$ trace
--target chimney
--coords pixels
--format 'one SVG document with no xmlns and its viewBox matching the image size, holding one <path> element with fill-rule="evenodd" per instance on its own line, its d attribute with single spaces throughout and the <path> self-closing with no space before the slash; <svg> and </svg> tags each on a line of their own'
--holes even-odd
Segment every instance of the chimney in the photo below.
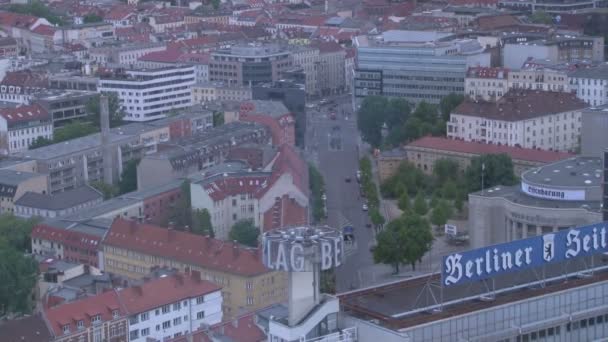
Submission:
<svg viewBox="0 0 608 342">
<path fill-rule="evenodd" d="M 113 157 L 112 150 L 110 144 L 110 118 L 108 97 L 101 94 L 99 108 L 100 106 L 100 115 L 101 137 L 101 142 L 103 161 L 103 181 L 107 184 L 113 184 Z"/>
</svg>

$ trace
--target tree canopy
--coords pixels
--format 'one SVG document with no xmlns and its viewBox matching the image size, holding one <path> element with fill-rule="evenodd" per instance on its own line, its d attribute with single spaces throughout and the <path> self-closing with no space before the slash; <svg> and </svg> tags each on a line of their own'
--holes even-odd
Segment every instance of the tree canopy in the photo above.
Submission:
<svg viewBox="0 0 608 342">
<path fill-rule="evenodd" d="M 137 166 L 140 160 L 134 159 L 127 162 L 122 172 L 120 182 L 119 180 L 118 187 L 121 194 L 131 192 L 137 190 Z"/>
<path fill-rule="evenodd" d="M 374 262 L 388 264 L 393 266 L 395 273 L 399 273 L 399 268 L 401 264 L 406 263 L 410 264 L 415 271 L 416 262 L 420 261 L 423 256 L 432 247 L 433 238 L 428 221 L 420 216 L 414 214 L 412 215 L 404 215 L 399 218 L 388 223 L 385 229 L 377 235 L 377 244 L 373 249 L 373 254 Z"/>
<path fill-rule="evenodd" d="M 199 235 L 203 235 L 213 237 L 215 236 L 213 228 L 211 221 L 211 217 L 209 212 L 206 208 L 204 209 L 193 210 L 192 217 L 192 232 Z"/>
<path fill-rule="evenodd" d="M 424 216 L 428 211 L 428 206 L 425 198 L 423 193 L 422 192 L 418 192 L 414 200 L 413 206 L 413 210 L 416 214 Z"/>
<path fill-rule="evenodd" d="M 9 214 L 0 215 L 0 316 L 6 313 L 15 312 L 28 313 L 32 311 L 31 298 L 31 292 L 36 283 L 36 278 L 38 269 L 35 261 L 31 256 L 24 254 L 30 251 L 31 247 L 30 236 L 32 228 L 39 221 L 35 219 L 24 220 Z"/>
<path fill-rule="evenodd" d="M 258 237 L 260 232 L 259 228 L 254 225 L 254 221 L 251 219 L 244 219 L 236 222 L 231 229 L 229 236 L 230 239 L 236 241 L 241 244 L 251 247 L 258 247 Z"/>
<path fill-rule="evenodd" d="M 498 185 L 503 185 L 507 186 L 517 184 L 517 178 L 514 172 L 514 167 L 511 158 L 505 154 L 489 154 L 472 158 L 470 164 L 465 173 L 468 192 L 473 192 L 481 190 L 482 174 L 483 171 L 483 186 L 486 188 Z"/>
<path fill-rule="evenodd" d="M 441 113 L 442 119 L 445 122 L 449 121 L 450 115 L 453 110 L 461 104 L 464 100 L 464 95 L 460 94 L 451 93 L 440 101 L 439 108 Z"/>
<path fill-rule="evenodd" d="M 453 212 L 452 208 L 446 200 L 441 199 L 437 201 L 437 204 L 433 208 L 430 216 L 430 220 L 433 225 L 438 226 L 442 226 L 446 224 L 448 219 L 452 216 Z"/>
<path fill-rule="evenodd" d="M 37 0 L 35 0 L 25 4 L 12 4 L 8 7 L 8 11 L 16 13 L 26 14 L 47 19 L 51 24 L 58 25 L 62 25 L 63 23 L 62 19 L 57 15 L 50 10 L 45 4 Z"/>
<path fill-rule="evenodd" d="M 83 21 L 85 23 L 93 23 L 102 22 L 103 20 L 104 19 L 100 16 L 92 13 L 93 14 L 88 14 L 84 16 Z"/>
</svg>

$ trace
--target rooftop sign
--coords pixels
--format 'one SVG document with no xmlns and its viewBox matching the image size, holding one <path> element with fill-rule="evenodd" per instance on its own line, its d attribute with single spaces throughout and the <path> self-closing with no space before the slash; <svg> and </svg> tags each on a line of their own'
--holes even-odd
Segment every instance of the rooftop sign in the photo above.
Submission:
<svg viewBox="0 0 608 342">
<path fill-rule="evenodd" d="M 593 225 L 561 231 L 553 233 L 486 247 L 459 253 L 455 253 L 444 257 L 442 267 L 442 284 L 446 286 L 456 285 L 485 279 L 510 272 L 519 271 L 548 264 L 560 262 L 580 257 L 607 252 L 608 248 L 607 232 L 608 228 L 608 222 L 604 222 Z"/>
</svg>

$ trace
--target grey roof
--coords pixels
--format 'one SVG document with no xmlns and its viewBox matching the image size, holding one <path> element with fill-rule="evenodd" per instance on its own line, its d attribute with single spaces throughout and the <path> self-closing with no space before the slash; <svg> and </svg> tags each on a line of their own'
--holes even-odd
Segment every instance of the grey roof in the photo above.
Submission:
<svg viewBox="0 0 608 342">
<path fill-rule="evenodd" d="M 30 159 L 13 156 L 8 156 L 10 157 L 0 157 L 0 169 L 7 169 L 20 164 L 31 161 Z"/>
<path fill-rule="evenodd" d="M 75 189 L 62 192 L 55 194 L 44 194 L 31 192 L 27 192 L 16 201 L 15 205 L 33 208 L 51 210 L 62 210 L 75 207 L 81 204 L 102 199 L 103 195 L 95 189 L 86 185 Z"/>
<path fill-rule="evenodd" d="M 570 77 L 581 78 L 597 79 L 608 80 L 608 64 L 603 64 L 598 66 L 586 68 L 580 68 L 569 74 Z"/>
<path fill-rule="evenodd" d="M 402 30 L 390 30 L 382 33 L 382 37 L 385 42 L 433 42 L 447 37 L 451 35 L 450 33 L 445 33 L 434 31 L 424 31 Z"/>
<path fill-rule="evenodd" d="M 36 315 L 5 321 L 0 321 L 0 330 L 2 333 L 2 340 L 5 342 L 47 342 L 53 340 L 53 338 L 44 320 L 40 314 Z"/>
<path fill-rule="evenodd" d="M 253 112 L 257 114 L 265 114 L 274 117 L 279 117 L 284 115 L 290 113 L 286 106 L 280 101 L 260 100 L 250 100 L 246 103 L 253 103 L 255 107 Z"/>
<path fill-rule="evenodd" d="M 87 150 L 97 148 L 101 146 L 101 133 L 96 133 L 91 135 L 54 144 L 16 154 L 16 156 L 39 160 L 48 160 L 64 156 L 68 156 L 77 153 L 81 153 Z M 110 134 L 110 143 L 117 143 L 123 141 L 127 141 L 134 138 L 128 135 L 127 136 L 118 134 L 113 131 Z"/>
<path fill-rule="evenodd" d="M 0 169 L 0 184 L 7 185 L 17 186 L 24 181 L 35 177 L 42 176 L 41 174 L 35 173 L 17 171 L 5 169 Z"/>
<path fill-rule="evenodd" d="M 113 221 L 112 219 L 101 218 L 93 219 L 84 219 L 80 221 L 74 220 L 67 217 L 61 217 L 63 218 L 47 219 L 44 220 L 44 224 L 53 227 L 87 234 L 103 238 L 109 229 Z M 85 210 L 89 211 L 90 209 Z"/>
<path fill-rule="evenodd" d="M 529 183 L 562 189 L 572 188 L 579 189 L 585 188 L 598 187 L 602 185 L 603 166 L 602 159 L 593 157 L 577 157 L 563 160 L 526 171 L 522 175 L 522 180 Z"/>
<path fill-rule="evenodd" d="M 601 201 L 568 201 L 544 199 L 530 196 L 522 192 L 520 184 L 513 186 L 497 186 L 469 194 L 469 196 L 478 196 L 490 198 L 503 198 L 513 203 L 516 203 L 520 205 L 538 208 L 555 209 L 572 209 L 579 208 L 591 211 L 598 211 L 601 207 Z"/>
</svg>

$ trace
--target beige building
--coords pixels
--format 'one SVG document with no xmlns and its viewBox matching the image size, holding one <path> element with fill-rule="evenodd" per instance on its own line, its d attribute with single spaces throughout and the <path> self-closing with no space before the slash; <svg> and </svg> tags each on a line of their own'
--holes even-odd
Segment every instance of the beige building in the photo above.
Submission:
<svg viewBox="0 0 608 342">
<path fill-rule="evenodd" d="M 115 219 L 103 243 L 105 271 L 132 279 L 142 279 L 156 266 L 175 268 L 185 273 L 199 272 L 202 278 L 222 287 L 224 317 L 229 319 L 244 313 L 249 312 L 277 303 L 281 303 L 287 301 L 287 278 L 285 273 L 267 270 L 261 261 L 262 253 L 258 249 L 248 248 L 230 242 L 226 242 L 203 236 L 120 219 Z"/>
<path fill-rule="evenodd" d="M 316 70 L 317 74 L 316 79 L 317 82 L 316 89 L 318 96 L 325 96 L 344 92 L 345 86 L 345 66 L 346 52 L 338 43 L 332 42 L 324 42 L 316 45 L 319 50 L 319 55 L 318 60 L 316 63 Z"/>
<path fill-rule="evenodd" d="M 520 89 L 530 89 L 548 91 L 568 92 L 570 87 L 568 76 L 565 71 L 555 70 L 544 68 L 537 68 L 530 66 L 530 67 L 509 72 L 508 77 L 509 88 Z"/>
<path fill-rule="evenodd" d="M 27 192 L 34 192 L 44 194 L 48 192 L 47 181 L 46 175 L 35 173 L 10 170 L 2 169 L 4 170 L 0 170 L 0 214 L 9 213 L 14 213 L 14 202 Z"/>
<path fill-rule="evenodd" d="M 203 104 L 208 102 L 223 101 L 244 101 L 252 99 L 252 92 L 251 87 L 247 86 L 233 85 L 235 84 L 230 85 L 220 82 L 206 82 L 204 83 L 198 83 L 191 87 L 192 91 L 193 102 Z"/>
<path fill-rule="evenodd" d="M 508 92 L 509 87 L 508 80 L 509 70 L 504 68 L 480 67 L 473 67 L 468 69 L 466 78 L 465 79 L 465 94 L 472 98 L 486 100 L 484 101 L 496 100 L 500 98 Z"/>
<path fill-rule="evenodd" d="M 388 179 L 396 173 L 398 169 L 400 164 L 408 158 L 405 151 L 399 148 L 388 151 L 384 151 L 379 155 L 377 159 L 378 171 L 379 179 L 381 183 Z"/>
<path fill-rule="evenodd" d="M 317 92 L 317 77 L 316 66 L 319 56 L 319 49 L 308 45 L 290 45 L 291 51 L 291 57 L 293 66 L 301 68 L 305 76 L 305 88 L 307 96 L 314 96 Z"/>
<path fill-rule="evenodd" d="M 464 171 L 470 164 L 472 158 L 478 156 L 489 154 L 506 154 L 510 156 L 513 162 L 515 174 L 519 176 L 525 171 L 531 168 L 541 166 L 547 163 L 553 162 L 573 157 L 574 155 L 568 153 L 511 147 L 502 145 L 496 145 L 477 142 L 468 142 L 440 137 L 433 137 L 430 136 L 421 138 L 410 143 L 404 147 L 405 155 L 405 159 L 427 174 L 432 174 L 434 165 L 437 160 L 444 159 L 452 160 L 458 163 L 460 171 Z"/>
</svg>

